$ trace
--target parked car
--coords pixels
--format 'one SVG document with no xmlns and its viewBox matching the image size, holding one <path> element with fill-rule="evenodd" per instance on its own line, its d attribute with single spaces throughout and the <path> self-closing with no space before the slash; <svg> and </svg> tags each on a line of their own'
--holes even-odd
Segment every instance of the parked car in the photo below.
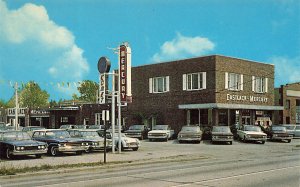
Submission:
<svg viewBox="0 0 300 187">
<path fill-rule="evenodd" d="M 179 143 L 186 142 L 195 142 L 200 143 L 201 141 L 202 135 L 202 131 L 201 131 L 199 126 L 183 126 L 181 130 L 178 134 L 178 138 L 177 138 Z"/>
<path fill-rule="evenodd" d="M 10 125 L 11 124 L 6 124 L 3 122 L 1 122 L 0 125 L 0 130 L 4 131 L 11 130 L 16 130 L 15 127 Z"/>
<path fill-rule="evenodd" d="M 87 125 L 74 125 L 74 128 L 72 129 L 89 129 L 89 126 Z"/>
<path fill-rule="evenodd" d="M 294 138 L 300 138 L 300 125 L 296 125 L 294 133 Z"/>
<path fill-rule="evenodd" d="M 104 129 L 105 128 L 104 125 L 89 125 L 89 128 L 87 129 Z"/>
<path fill-rule="evenodd" d="M 137 151 L 139 149 L 140 145 L 140 141 L 136 138 L 132 138 L 128 137 L 123 133 L 121 133 L 121 149 L 122 151 L 126 149 L 132 149 L 133 151 Z M 119 146 L 119 138 L 118 134 L 115 134 L 114 141 L 115 145 L 115 149 L 118 150 Z M 107 132 L 107 135 L 106 135 L 108 139 L 111 138 L 112 140 L 112 134 L 109 132 Z M 102 131 L 102 135 L 104 135 L 104 131 Z"/>
<path fill-rule="evenodd" d="M 229 126 L 214 126 L 212 130 L 212 137 L 211 141 L 212 143 L 219 142 L 229 142 L 230 145 L 232 145 L 233 139 L 233 133 L 231 131 Z"/>
<path fill-rule="evenodd" d="M 277 125 L 273 125 L 269 127 L 264 130 L 264 131 L 267 135 L 270 140 L 278 140 L 282 141 L 284 140 L 288 142 L 289 143 L 290 143 L 293 137 L 292 135 L 289 135 L 288 131 L 287 133 L 286 127 Z"/>
<path fill-rule="evenodd" d="M 259 126 L 249 125 L 243 125 L 237 130 L 238 138 L 244 142 L 251 141 L 261 142 L 263 145 L 267 139 L 267 134 L 263 133 L 260 127 Z"/>
<path fill-rule="evenodd" d="M 72 138 L 79 138 L 89 142 L 89 146 L 87 150 L 86 148 L 86 152 L 90 152 L 98 150 L 104 150 L 104 138 L 99 135 L 97 131 L 97 129 L 71 129 L 67 131 L 69 132 L 69 133 Z M 106 142 L 106 150 L 110 150 L 112 147 L 112 140 L 107 139 Z"/>
<path fill-rule="evenodd" d="M 149 141 L 156 140 L 163 140 L 167 141 L 172 138 L 173 138 L 174 134 L 174 130 L 172 130 L 170 126 L 166 125 L 157 125 L 152 129 L 153 130 L 148 132 L 148 137 Z"/>
<path fill-rule="evenodd" d="M 45 127 L 39 126 L 26 126 L 28 127 L 23 127 L 22 131 L 26 132 L 32 137 L 33 132 L 36 130 L 45 129 Z"/>
<path fill-rule="evenodd" d="M 286 129 L 289 135 L 292 135 L 294 137 L 295 136 L 295 132 L 296 126 L 295 124 L 282 124 L 282 126 L 286 127 Z"/>
<path fill-rule="evenodd" d="M 89 148 L 89 142 L 85 141 L 86 140 L 76 138 L 72 138 L 68 132 L 66 130 L 62 129 L 45 129 L 41 130 L 36 130 L 33 134 L 32 138 L 38 141 L 46 142 L 48 145 L 48 154 L 52 156 L 56 156 L 60 153 L 69 152 L 74 152 L 79 155 L 81 153 Z"/>
<path fill-rule="evenodd" d="M 132 127 L 131 125 L 127 131 L 125 131 L 125 133 L 127 137 L 138 138 L 141 140 L 145 139 L 146 138 L 147 138 L 148 131 L 148 127 L 144 125 L 132 125 Z"/>
<path fill-rule="evenodd" d="M 47 153 L 47 145 L 46 143 L 33 140 L 31 138 L 28 134 L 28 133 L 20 131 L 0 131 L 0 157 L 4 157 L 8 159 L 10 159 L 15 155 L 34 155 L 38 158 L 40 158 L 43 154 Z"/>
<path fill-rule="evenodd" d="M 116 124 L 114 129 L 116 134 L 117 132 L 118 134 L 119 129 L 118 125 Z M 124 133 L 125 131 L 125 127 L 123 126 L 121 126 L 121 133 Z M 107 130 L 108 132 L 112 132 L 112 126 L 110 126 Z"/>
<path fill-rule="evenodd" d="M 73 129 L 77 126 L 76 125 L 70 124 L 63 124 L 65 125 L 61 125 L 60 128 L 61 129 Z"/>
</svg>

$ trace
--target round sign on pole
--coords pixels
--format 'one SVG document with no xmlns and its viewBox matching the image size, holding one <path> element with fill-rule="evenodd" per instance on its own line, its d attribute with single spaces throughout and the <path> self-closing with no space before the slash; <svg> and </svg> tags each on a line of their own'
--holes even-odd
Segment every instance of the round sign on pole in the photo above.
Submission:
<svg viewBox="0 0 300 187">
<path fill-rule="evenodd" d="M 100 59 L 98 61 L 98 69 L 99 73 L 108 73 L 110 70 L 111 65 L 110 60 L 106 57 L 100 57 Z"/>
</svg>

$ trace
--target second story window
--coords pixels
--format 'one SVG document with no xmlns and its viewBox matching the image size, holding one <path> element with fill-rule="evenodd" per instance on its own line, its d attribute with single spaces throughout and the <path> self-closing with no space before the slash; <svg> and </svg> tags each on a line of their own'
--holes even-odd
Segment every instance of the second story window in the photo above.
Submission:
<svg viewBox="0 0 300 187">
<path fill-rule="evenodd" d="M 183 74 L 183 90 L 197 90 L 206 89 L 206 72 L 199 72 L 197 73 Z"/>
<path fill-rule="evenodd" d="M 158 77 L 150 78 L 149 81 L 149 93 L 161 93 L 168 92 L 169 90 L 169 76 L 164 76 L 166 77 Z"/>
<path fill-rule="evenodd" d="M 252 91 L 253 91 L 257 93 L 263 93 L 268 92 L 268 78 L 253 76 L 252 77 Z"/>
<path fill-rule="evenodd" d="M 241 74 L 231 73 L 227 73 L 226 71 L 225 76 L 225 89 L 236 91 L 244 90 L 243 89 L 243 75 Z"/>
</svg>

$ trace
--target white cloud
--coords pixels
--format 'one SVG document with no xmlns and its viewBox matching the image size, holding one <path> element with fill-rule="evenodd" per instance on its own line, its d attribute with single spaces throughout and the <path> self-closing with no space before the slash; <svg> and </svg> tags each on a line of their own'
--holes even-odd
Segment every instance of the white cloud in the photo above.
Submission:
<svg viewBox="0 0 300 187">
<path fill-rule="evenodd" d="M 277 85 L 276 86 L 289 83 L 300 82 L 300 56 L 293 58 L 283 57 L 277 56 L 269 59 L 269 62 L 275 65 L 275 81 Z"/>
<path fill-rule="evenodd" d="M 15 46 L 15 50 L 19 46 L 24 46 L 28 57 L 32 56 L 44 60 L 37 62 L 40 64 L 29 64 L 34 62 L 34 60 L 25 62 L 29 65 L 44 67 L 38 69 L 44 69 L 45 72 L 31 72 L 34 73 L 44 73 L 45 77 L 47 73 L 50 77 L 55 78 L 59 81 L 77 81 L 82 80 L 85 74 L 89 72 L 89 65 L 83 55 L 83 50 L 76 45 L 74 35 L 66 28 L 57 24 L 49 18 L 47 11 L 44 6 L 38 6 L 34 4 L 28 3 L 16 10 L 9 10 L 5 2 L 5 1 L 0 0 L 0 44 L 5 42 L 5 45 Z M 24 62 L 21 59 L 13 63 L 22 66 Z"/>
<path fill-rule="evenodd" d="M 202 37 L 198 36 L 194 37 L 188 37 L 184 36 L 179 33 L 177 33 L 176 37 L 171 41 L 167 41 L 161 46 L 160 51 L 159 53 L 154 54 L 153 58 L 152 56 L 152 61 L 157 62 L 176 59 L 183 58 L 198 56 L 206 54 L 209 51 L 213 50 L 215 46 L 215 44 L 207 38 Z"/>
</svg>

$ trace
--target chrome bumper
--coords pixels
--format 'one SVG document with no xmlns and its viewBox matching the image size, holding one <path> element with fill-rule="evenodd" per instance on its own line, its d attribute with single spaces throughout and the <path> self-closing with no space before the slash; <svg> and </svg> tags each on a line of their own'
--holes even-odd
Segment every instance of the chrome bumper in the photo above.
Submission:
<svg viewBox="0 0 300 187">
<path fill-rule="evenodd" d="M 43 149 L 45 150 L 32 150 L 18 151 L 15 150 L 10 153 L 13 155 L 32 155 L 41 154 L 45 154 L 47 153 L 47 149 Z"/>
</svg>

